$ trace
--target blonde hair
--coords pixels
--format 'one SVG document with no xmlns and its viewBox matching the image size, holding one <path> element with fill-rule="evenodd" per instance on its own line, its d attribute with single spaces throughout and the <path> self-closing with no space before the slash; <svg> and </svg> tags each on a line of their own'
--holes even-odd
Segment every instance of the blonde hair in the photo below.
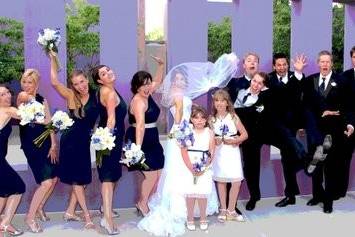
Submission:
<svg viewBox="0 0 355 237">
<path fill-rule="evenodd" d="M 260 58 L 259 55 L 254 52 L 247 52 L 244 56 L 242 61 L 244 65 L 244 63 L 245 61 L 248 56 L 253 56 L 257 58 L 258 64 L 260 62 Z"/>
<path fill-rule="evenodd" d="M 234 107 L 229 94 L 226 90 L 222 89 L 219 89 L 213 93 L 212 98 L 213 99 L 212 104 L 212 118 L 213 122 L 215 122 L 217 111 L 214 105 L 215 101 L 215 100 L 219 99 L 224 100 L 227 102 L 227 106 L 226 111 L 231 114 L 232 118 L 234 119 L 236 116 L 234 109 Z"/>
<path fill-rule="evenodd" d="M 24 73 L 23 72 L 21 79 L 21 83 L 24 79 L 29 78 L 31 78 L 37 86 L 39 84 L 40 76 L 39 71 L 35 69 L 26 69 Z"/>
</svg>

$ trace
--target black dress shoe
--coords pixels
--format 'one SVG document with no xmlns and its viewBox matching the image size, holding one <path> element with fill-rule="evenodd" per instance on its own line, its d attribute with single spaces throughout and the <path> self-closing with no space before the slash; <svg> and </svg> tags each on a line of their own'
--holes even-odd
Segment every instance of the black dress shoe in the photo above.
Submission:
<svg viewBox="0 0 355 237">
<path fill-rule="evenodd" d="M 256 205 L 257 200 L 251 199 L 247 202 L 246 206 L 246 210 L 251 211 L 252 209 L 253 211 Z"/>
<path fill-rule="evenodd" d="M 315 198 L 313 198 L 309 200 L 306 205 L 309 206 L 314 206 L 322 202 L 322 200 Z"/>
<path fill-rule="evenodd" d="M 333 205 L 332 201 L 328 201 L 330 202 L 324 202 L 323 211 L 323 212 L 328 214 L 332 213 L 333 209 Z"/>
<path fill-rule="evenodd" d="M 276 207 L 284 207 L 288 205 L 294 205 L 296 202 L 295 197 L 285 197 L 285 198 L 275 204 Z"/>
</svg>

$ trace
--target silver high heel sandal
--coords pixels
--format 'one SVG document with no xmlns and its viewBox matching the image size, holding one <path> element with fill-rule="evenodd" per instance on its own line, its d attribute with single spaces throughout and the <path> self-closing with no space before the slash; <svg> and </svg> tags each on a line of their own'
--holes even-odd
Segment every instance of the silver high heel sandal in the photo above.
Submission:
<svg viewBox="0 0 355 237">
<path fill-rule="evenodd" d="M 114 228 L 116 227 L 111 228 L 105 218 L 101 218 L 100 222 L 100 226 L 103 227 L 106 231 L 108 235 L 118 235 L 120 233 L 118 229 Z"/>
<path fill-rule="evenodd" d="M 23 234 L 25 232 L 16 229 L 13 227 L 11 227 L 15 230 L 9 230 L 10 225 L 0 225 L 0 232 L 6 233 L 7 234 L 11 236 L 19 236 Z"/>
<path fill-rule="evenodd" d="M 65 212 L 63 216 L 63 220 L 67 222 L 74 221 L 81 221 L 81 218 L 78 216 L 70 214 L 66 212 Z"/>
<path fill-rule="evenodd" d="M 36 214 L 37 214 L 38 219 L 42 221 L 42 222 L 46 222 L 50 220 L 50 219 L 43 210 L 38 210 Z"/>
</svg>

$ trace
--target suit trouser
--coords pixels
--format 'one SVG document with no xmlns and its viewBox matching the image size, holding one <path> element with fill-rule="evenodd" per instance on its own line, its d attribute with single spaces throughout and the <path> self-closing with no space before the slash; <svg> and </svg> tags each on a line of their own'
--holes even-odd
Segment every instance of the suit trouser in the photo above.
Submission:
<svg viewBox="0 0 355 237">
<path fill-rule="evenodd" d="M 260 154 L 262 143 L 258 142 L 256 138 L 250 137 L 246 141 L 242 143 L 241 147 L 243 160 L 243 169 L 245 178 L 248 188 L 250 196 L 250 199 L 255 200 L 260 200 L 261 195 L 260 192 Z"/>
<path fill-rule="evenodd" d="M 286 197 L 292 197 L 300 193 L 299 188 L 297 182 L 297 171 L 303 168 L 303 164 L 306 154 L 304 150 L 303 145 L 297 140 L 295 131 L 293 131 L 282 124 L 273 126 L 271 130 L 267 134 L 271 134 L 265 138 L 265 142 L 270 145 L 272 145 L 280 149 L 281 155 L 281 161 L 283 169 L 285 183 L 285 187 L 284 192 Z"/>
<path fill-rule="evenodd" d="M 341 151 L 342 153 L 343 160 L 341 160 L 339 171 L 339 181 L 337 186 L 338 188 L 337 192 L 335 195 L 335 199 L 345 196 L 348 189 L 350 172 L 351 162 L 354 149 L 355 137 L 353 134 L 352 136 L 348 138 L 346 136 L 344 143 L 344 149 Z"/>
<path fill-rule="evenodd" d="M 323 118 L 319 121 L 321 130 L 325 134 L 330 134 L 332 137 L 332 145 L 325 160 L 319 164 L 313 174 L 312 179 L 312 185 L 313 197 L 316 199 L 323 200 L 326 202 L 330 202 L 335 199 L 339 198 L 340 193 L 344 191 L 344 186 L 348 184 L 343 183 L 346 178 L 347 181 L 348 177 L 346 173 L 346 164 L 348 163 L 345 158 L 345 136 L 343 132 L 342 122 L 342 118 L 338 116 L 328 116 Z M 314 144 L 310 144 L 310 148 L 313 150 L 315 149 Z M 324 188 L 323 185 L 323 180 L 324 182 Z"/>
</svg>

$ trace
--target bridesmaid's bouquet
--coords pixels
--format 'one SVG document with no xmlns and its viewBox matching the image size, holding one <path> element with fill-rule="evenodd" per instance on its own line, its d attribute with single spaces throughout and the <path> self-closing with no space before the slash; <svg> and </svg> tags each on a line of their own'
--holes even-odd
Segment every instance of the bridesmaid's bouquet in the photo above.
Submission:
<svg viewBox="0 0 355 237">
<path fill-rule="evenodd" d="M 124 158 L 119 162 L 129 167 L 133 165 L 137 165 L 141 166 L 144 170 L 149 170 L 149 166 L 144 163 L 146 159 L 144 153 L 139 146 L 129 140 L 127 144 L 123 147 L 124 154 Z"/>
<path fill-rule="evenodd" d="M 45 115 L 44 109 L 44 105 L 40 103 L 33 99 L 25 103 L 21 103 L 18 108 L 17 115 L 21 118 L 20 125 L 24 126 L 24 125 L 37 122 L 38 123 L 44 123 Z"/>
<path fill-rule="evenodd" d="M 104 155 L 110 155 L 111 150 L 115 147 L 115 143 L 114 142 L 116 138 L 112 133 L 108 127 L 102 128 L 103 127 L 98 127 L 94 133 L 91 138 L 91 144 L 96 151 L 96 163 L 98 167 L 102 167 L 102 159 Z"/>
<path fill-rule="evenodd" d="M 228 125 L 224 124 L 220 126 L 220 133 L 221 131 L 222 141 L 226 135 L 227 137 L 227 135 L 229 131 L 229 129 Z"/>
<path fill-rule="evenodd" d="M 46 130 L 32 142 L 38 147 L 41 147 L 45 140 L 47 139 L 51 132 L 55 132 L 56 133 L 59 131 L 64 131 L 73 125 L 74 121 L 71 119 L 67 113 L 59 110 L 54 113 L 54 114 L 51 119 L 51 122 L 47 125 L 46 126 Z"/>
<path fill-rule="evenodd" d="M 195 140 L 194 137 L 193 132 L 192 125 L 187 122 L 189 121 L 183 120 L 181 124 L 175 127 L 176 128 L 171 130 L 173 131 L 168 135 L 168 138 L 173 139 L 175 138 L 178 143 L 180 147 L 185 148 L 193 145 Z"/>
<path fill-rule="evenodd" d="M 61 41 L 60 30 L 61 29 L 57 28 L 54 30 L 47 28 L 43 29 L 41 29 L 38 34 L 39 35 L 37 41 L 38 44 L 42 46 L 42 47 L 46 53 L 47 54 L 51 51 L 58 53 L 58 47 Z M 55 59 L 58 69 L 62 68 L 61 67 L 58 57 L 55 54 Z"/>
<path fill-rule="evenodd" d="M 202 173 L 208 170 L 210 167 L 208 164 L 208 160 L 210 156 L 211 156 L 209 152 L 206 152 L 201 151 L 197 152 L 193 152 L 198 154 L 200 155 L 192 156 L 191 160 L 192 166 L 193 171 L 197 173 Z M 197 175 L 193 175 L 193 183 L 196 184 L 199 176 Z"/>
</svg>

